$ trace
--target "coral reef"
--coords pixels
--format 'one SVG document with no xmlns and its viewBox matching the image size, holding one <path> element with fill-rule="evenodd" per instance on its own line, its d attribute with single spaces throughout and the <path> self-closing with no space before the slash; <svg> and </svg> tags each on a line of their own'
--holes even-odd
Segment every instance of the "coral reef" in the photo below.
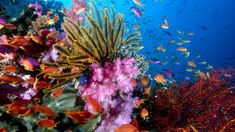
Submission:
<svg viewBox="0 0 235 132">
<path fill-rule="evenodd" d="M 51 74 L 50 77 L 52 78 L 61 80 L 66 82 L 72 79 L 80 76 L 91 64 L 95 63 L 103 65 L 104 63 L 108 61 L 112 62 L 115 57 L 117 52 L 122 46 L 129 47 L 133 47 L 137 45 L 140 40 L 139 33 L 134 33 L 130 35 L 124 35 L 125 30 L 124 27 L 123 15 L 119 14 L 116 14 L 113 8 L 111 8 L 112 13 L 110 14 L 108 13 L 108 9 L 104 9 L 101 13 L 97 8 L 95 4 L 91 1 L 90 13 L 85 11 L 86 21 L 87 21 L 85 25 L 82 25 L 79 21 L 75 22 L 67 18 L 65 20 L 63 26 L 65 30 L 67 36 L 67 40 L 70 44 L 70 46 L 63 46 L 55 45 L 55 47 L 58 51 L 60 55 L 59 59 L 55 62 L 45 62 L 44 64 L 48 66 L 55 66 L 63 68 L 61 69 L 65 69 L 63 74 Z"/>
<path fill-rule="evenodd" d="M 150 112 L 149 119 L 143 121 L 140 116 L 138 117 L 139 121 L 139 126 L 141 126 L 141 129 L 147 130 L 168 131 L 234 131 L 234 127 L 235 123 L 234 119 L 235 115 L 234 102 L 233 100 L 235 99 L 234 92 L 235 86 L 231 84 L 233 72 L 230 68 L 229 70 L 215 70 L 211 73 L 209 78 L 200 78 L 196 83 L 189 87 L 185 82 L 177 87 L 175 86 L 170 87 L 167 89 L 157 89 L 156 93 L 144 101 L 149 104 L 145 106 L 143 105 L 140 107 L 147 107 Z"/>
</svg>

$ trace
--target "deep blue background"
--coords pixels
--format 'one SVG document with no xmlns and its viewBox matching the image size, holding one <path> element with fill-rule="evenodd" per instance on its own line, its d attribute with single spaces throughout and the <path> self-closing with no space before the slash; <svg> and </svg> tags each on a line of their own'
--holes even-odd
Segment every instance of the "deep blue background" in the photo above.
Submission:
<svg viewBox="0 0 235 132">
<path fill-rule="evenodd" d="M 161 71 L 162 68 L 169 69 L 179 75 L 186 74 L 184 71 L 188 67 L 186 63 L 189 60 L 195 60 L 196 56 L 200 55 L 201 57 L 196 61 L 197 69 L 206 72 L 205 66 L 198 65 L 198 61 L 205 61 L 217 68 L 225 67 L 235 67 L 235 59 L 230 59 L 235 56 L 235 43 L 234 45 L 235 37 L 235 0 L 141 0 L 145 5 L 143 8 L 135 5 L 132 0 L 93 0 L 105 6 L 114 5 L 117 11 L 119 11 L 125 14 L 127 24 L 127 28 L 131 30 L 135 24 L 139 24 L 143 39 L 144 40 L 140 43 L 146 47 L 140 52 L 147 56 L 147 59 L 154 58 L 160 59 L 163 62 L 168 61 L 169 65 L 161 65 L 151 64 L 150 68 L 150 72 L 154 74 Z M 191 53 L 190 57 L 185 58 L 175 49 L 180 46 L 168 45 L 168 41 L 177 37 L 178 36 L 184 39 L 190 39 L 191 43 L 183 45 L 188 48 Z M 170 27 L 167 31 L 173 35 L 169 36 L 158 26 L 163 23 L 162 17 L 167 18 Z M 143 18 L 137 18 L 130 9 L 133 6 L 137 7 L 143 11 Z M 158 45 L 161 45 L 168 50 L 164 53 L 153 53 Z M 182 64 L 180 66 L 176 66 L 173 60 L 169 59 L 172 55 L 176 55 Z M 177 33 L 177 30 L 184 31 L 185 33 L 192 32 L 196 35 L 192 36 L 185 35 L 181 36 Z M 58 0 L 64 2 L 66 7 L 69 8 L 71 4 L 70 0 Z M 150 51 L 150 55 L 146 53 Z M 169 57 L 167 60 L 166 56 Z"/>
</svg>

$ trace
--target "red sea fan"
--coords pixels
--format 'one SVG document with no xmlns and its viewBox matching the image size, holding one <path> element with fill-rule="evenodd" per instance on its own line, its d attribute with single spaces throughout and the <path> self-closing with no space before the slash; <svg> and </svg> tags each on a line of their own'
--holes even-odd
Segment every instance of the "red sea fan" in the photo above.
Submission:
<svg viewBox="0 0 235 132">
<path fill-rule="evenodd" d="M 157 90 L 155 102 L 154 102 L 152 115 L 153 121 L 157 130 L 162 131 L 180 131 L 184 130 L 193 131 L 235 131 L 235 97 L 234 93 L 235 85 L 231 85 L 233 73 L 234 73 L 232 69 L 227 70 L 214 70 L 207 79 L 201 78 L 193 85 L 191 87 L 186 83 L 180 84 L 177 90 L 172 87 L 165 90 L 161 89 Z"/>
</svg>

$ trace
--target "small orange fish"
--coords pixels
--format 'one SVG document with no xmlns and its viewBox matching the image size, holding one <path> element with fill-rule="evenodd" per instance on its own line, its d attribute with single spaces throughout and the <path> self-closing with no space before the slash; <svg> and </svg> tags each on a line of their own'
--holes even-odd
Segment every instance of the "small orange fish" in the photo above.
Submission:
<svg viewBox="0 0 235 132">
<path fill-rule="evenodd" d="M 12 30 L 16 29 L 18 28 L 14 25 L 10 23 L 5 23 L 7 24 L 0 24 L 0 30 L 4 28 Z"/>
<path fill-rule="evenodd" d="M 43 43 L 42 39 L 38 36 L 34 35 L 33 36 L 32 34 L 31 39 L 38 44 L 42 45 Z"/>
<path fill-rule="evenodd" d="M 164 85 L 166 82 L 166 80 L 163 75 L 159 74 L 157 74 L 154 78 L 154 79 L 156 82 Z"/>
<path fill-rule="evenodd" d="M 124 124 L 120 126 L 120 127 L 115 129 L 115 132 L 139 132 L 137 128 L 134 126 L 130 124 Z"/>
<path fill-rule="evenodd" d="M 57 32 L 49 32 L 51 33 L 47 34 L 46 38 L 49 39 L 54 39 L 55 35 L 59 33 Z"/>
<path fill-rule="evenodd" d="M 207 75 L 203 72 L 199 71 L 197 71 L 198 76 L 203 79 L 207 79 Z"/>
<path fill-rule="evenodd" d="M 28 105 L 31 101 L 27 100 L 14 100 L 12 103 L 4 105 L 6 107 L 8 108 L 6 109 L 9 109 L 17 107 L 24 107 Z"/>
<path fill-rule="evenodd" d="M 176 49 L 179 51 L 184 52 L 188 51 L 187 48 L 183 47 L 180 47 Z"/>
<path fill-rule="evenodd" d="M 10 83 L 17 84 L 24 81 L 21 77 L 12 75 L 4 75 L 0 76 L 0 83 L 1 81 Z"/>
<path fill-rule="evenodd" d="M 148 88 L 144 90 L 144 94 L 148 94 L 146 95 L 150 94 L 151 88 L 151 86 L 148 87 Z"/>
<path fill-rule="evenodd" d="M 137 24 L 133 27 L 134 30 L 138 30 L 140 26 L 141 25 Z"/>
<path fill-rule="evenodd" d="M 66 112 L 66 116 L 67 115 L 75 121 L 79 123 L 84 124 L 85 123 L 87 118 L 91 118 L 94 117 L 93 114 L 87 111 L 80 111 L 78 112 Z"/>
<path fill-rule="evenodd" d="M 38 81 L 35 83 L 35 87 L 40 88 L 44 88 L 49 86 L 49 83 L 45 81 Z"/>
<path fill-rule="evenodd" d="M 89 96 L 86 96 L 85 98 L 89 104 L 90 106 L 91 104 L 92 109 L 97 112 L 99 113 L 103 113 L 103 109 L 101 105 L 98 101 L 93 98 Z"/>
<path fill-rule="evenodd" d="M 55 118 L 56 116 L 56 114 L 48 107 L 43 105 L 37 104 L 35 105 L 31 108 L 34 113 L 37 112 L 38 112 L 42 113 L 48 117 Z"/>
<path fill-rule="evenodd" d="M 56 125 L 60 122 L 55 123 L 55 121 L 50 119 L 41 119 L 43 120 L 39 120 L 35 123 L 39 126 L 42 127 L 49 129 L 56 127 L 58 126 Z"/>
<path fill-rule="evenodd" d="M 145 119 L 148 117 L 149 113 L 147 109 L 145 108 L 141 109 L 141 112 L 140 113 L 142 118 Z"/>
<path fill-rule="evenodd" d="M 159 51 L 165 52 L 166 50 L 166 49 L 162 47 L 164 46 L 158 46 L 157 49 Z"/>
<path fill-rule="evenodd" d="M 29 109 L 25 107 L 13 107 L 15 108 L 11 108 L 7 110 L 7 113 L 14 115 L 22 115 L 28 112 L 30 109 Z"/>
<path fill-rule="evenodd" d="M 134 101 L 134 106 L 137 107 L 138 107 L 142 104 L 144 103 L 145 99 L 141 99 L 139 100 L 135 102 Z"/>
<path fill-rule="evenodd" d="M 31 60 L 21 58 L 19 61 L 23 66 L 25 69 L 25 70 L 32 71 L 34 70 L 34 67 L 32 62 L 29 61 Z"/>
<path fill-rule="evenodd" d="M 41 66 L 42 70 L 43 70 L 42 73 L 47 74 L 51 74 L 59 72 L 59 68 L 57 67 L 53 67 Z"/>
<path fill-rule="evenodd" d="M 51 94 L 51 96 L 55 98 L 59 98 L 63 93 L 64 89 L 62 88 L 63 89 L 58 89 L 53 91 Z"/>
<path fill-rule="evenodd" d="M 169 29 L 168 21 L 164 18 L 163 19 L 164 23 L 159 26 L 163 29 Z"/>
<path fill-rule="evenodd" d="M 196 67 L 196 65 L 194 61 L 188 61 L 188 66 L 195 67 Z"/>
<path fill-rule="evenodd" d="M 4 71 L 7 72 L 16 72 L 17 70 L 17 66 L 12 65 L 8 65 L 4 67 Z"/>
<path fill-rule="evenodd" d="M 144 75 L 146 76 L 143 76 L 140 80 L 141 83 L 145 86 L 146 86 L 150 83 L 149 82 L 148 76 Z"/>
</svg>

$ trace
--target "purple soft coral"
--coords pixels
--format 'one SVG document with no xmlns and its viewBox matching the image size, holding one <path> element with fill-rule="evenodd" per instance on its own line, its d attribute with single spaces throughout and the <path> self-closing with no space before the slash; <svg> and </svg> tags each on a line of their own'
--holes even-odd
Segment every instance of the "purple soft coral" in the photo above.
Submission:
<svg viewBox="0 0 235 132">
<path fill-rule="evenodd" d="M 132 79 L 137 77 L 138 73 L 138 68 L 132 64 L 136 61 L 133 57 L 129 59 L 123 59 L 125 60 L 118 59 L 113 63 L 106 63 L 104 67 L 96 64 L 91 65 L 92 75 L 91 79 L 89 81 L 87 85 L 79 86 L 79 90 L 83 97 L 88 96 L 88 95 L 100 102 L 104 110 L 105 116 L 100 127 L 96 131 L 109 131 L 123 124 L 128 124 L 131 120 L 130 116 L 133 108 L 133 103 L 136 99 L 132 98 L 132 92 L 134 88 L 132 81 Z M 88 104 L 84 107 L 91 112 L 92 112 Z"/>
</svg>

